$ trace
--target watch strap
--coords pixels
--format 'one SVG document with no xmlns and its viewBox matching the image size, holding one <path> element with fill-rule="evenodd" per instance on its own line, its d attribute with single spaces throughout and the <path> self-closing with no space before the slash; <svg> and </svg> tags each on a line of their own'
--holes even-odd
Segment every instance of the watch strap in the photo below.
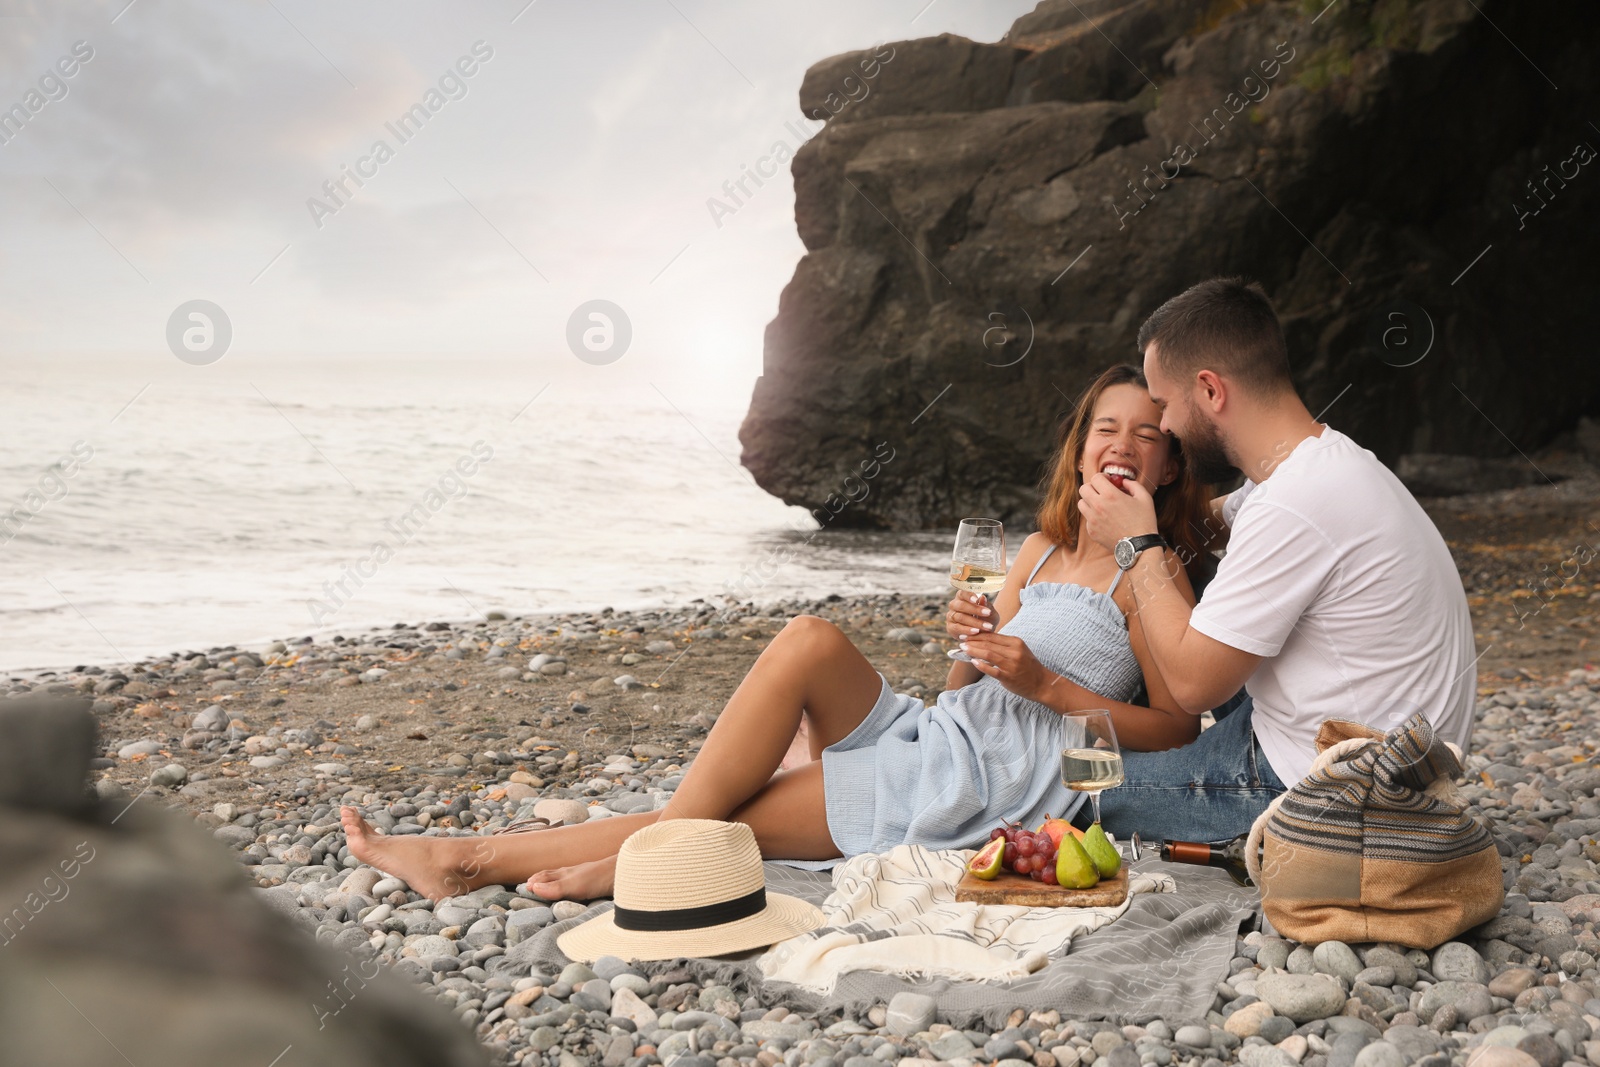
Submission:
<svg viewBox="0 0 1600 1067">
<path fill-rule="evenodd" d="M 1129 539 L 1131 547 L 1135 555 L 1149 548 L 1158 546 L 1164 548 L 1171 547 L 1161 534 L 1147 534 L 1137 536 Z"/>
</svg>

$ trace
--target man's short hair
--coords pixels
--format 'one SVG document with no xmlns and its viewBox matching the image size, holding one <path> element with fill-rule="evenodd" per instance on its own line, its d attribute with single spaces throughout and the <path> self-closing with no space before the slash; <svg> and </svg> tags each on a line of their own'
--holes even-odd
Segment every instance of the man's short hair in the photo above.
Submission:
<svg viewBox="0 0 1600 1067">
<path fill-rule="evenodd" d="M 1200 370 L 1208 369 L 1240 383 L 1252 391 L 1275 394 L 1293 388 L 1282 327 L 1261 284 L 1238 277 L 1207 279 L 1163 303 L 1142 325 L 1136 339 L 1141 355 L 1152 341 L 1158 345 L 1158 360 L 1165 375 L 1189 384 Z"/>
</svg>

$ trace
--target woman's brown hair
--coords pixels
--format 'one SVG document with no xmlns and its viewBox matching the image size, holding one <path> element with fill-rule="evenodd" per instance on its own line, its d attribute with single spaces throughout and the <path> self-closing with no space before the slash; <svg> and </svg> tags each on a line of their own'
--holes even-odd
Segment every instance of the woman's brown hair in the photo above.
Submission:
<svg viewBox="0 0 1600 1067">
<path fill-rule="evenodd" d="M 1075 550 L 1082 519 L 1078 506 L 1083 478 L 1080 465 L 1098 400 L 1107 388 L 1127 383 L 1149 389 L 1141 369 L 1125 364 L 1112 366 L 1098 376 L 1079 397 L 1070 415 L 1063 419 L 1054 463 L 1041 484 L 1041 501 L 1036 514 L 1038 529 L 1052 542 Z M 1198 482 L 1191 473 L 1179 441 L 1169 438 L 1172 455 L 1178 466 L 1178 477 L 1155 490 L 1154 499 L 1158 529 L 1185 567 L 1196 591 L 1211 577 L 1215 561 L 1206 550 L 1211 531 L 1208 487 Z"/>
</svg>

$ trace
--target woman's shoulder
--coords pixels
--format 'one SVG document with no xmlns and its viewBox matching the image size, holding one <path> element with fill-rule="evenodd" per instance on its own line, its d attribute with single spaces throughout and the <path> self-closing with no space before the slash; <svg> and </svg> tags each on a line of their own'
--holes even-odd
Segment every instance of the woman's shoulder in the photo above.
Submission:
<svg viewBox="0 0 1600 1067">
<path fill-rule="evenodd" d="M 1012 562 L 1013 568 L 1030 567 L 1055 545 L 1042 531 L 1036 531 L 1026 536 L 1024 540 L 1017 550 L 1016 555 Z"/>
<path fill-rule="evenodd" d="M 1027 535 L 1019 548 L 1018 557 L 1030 556 L 1037 557 L 1055 545 L 1043 531 L 1036 531 Z"/>
</svg>

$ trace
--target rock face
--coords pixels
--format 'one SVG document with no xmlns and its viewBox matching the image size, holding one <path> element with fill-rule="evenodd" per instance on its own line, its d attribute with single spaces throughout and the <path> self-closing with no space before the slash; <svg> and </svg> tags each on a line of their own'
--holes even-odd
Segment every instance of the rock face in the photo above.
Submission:
<svg viewBox="0 0 1600 1067">
<path fill-rule="evenodd" d="M 359 932 L 350 956 L 321 944 L 256 898 L 237 862 L 191 822 L 161 809 L 155 799 L 95 801 L 83 786 L 95 730 L 84 701 L 36 702 L 29 698 L 0 705 L 0 732 L 13 776 L 0 793 L 0 898 L 7 910 L 0 917 L 0 1033 L 5 1033 L 5 1062 L 71 1064 L 128 1060 L 137 1064 L 272 1063 L 292 1046 L 283 1063 L 486 1067 L 488 1061 L 468 1030 L 369 955 Z"/>
<path fill-rule="evenodd" d="M 1138 361 L 1133 342 L 1141 320 L 1164 300 L 1208 276 L 1243 273 L 1262 280 L 1284 320 L 1295 378 L 1308 405 L 1392 464 L 1409 453 L 1516 457 L 1569 428 L 1600 399 L 1600 364 L 1587 358 L 1586 298 L 1600 271 L 1576 233 L 1592 232 L 1600 206 L 1599 135 L 1576 109 L 1597 88 L 1600 24 L 1567 0 L 1551 13 L 1506 1 L 1407 0 L 1391 3 L 1213 5 L 1206 0 L 1046 0 L 994 45 L 948 36 L 885 45 L 817 63 L 799 91 L 802 111 L 828 120 L 793 159 L 797 229 L 807 249 L 767 331 L 764 369 L 741 432 L 742 460 L 764 488 L 835 526 L 927 528 L 978 513 L 1025 520 L 1060 417 L 1092 375 L 1115 361 Z"/>
</svg>

